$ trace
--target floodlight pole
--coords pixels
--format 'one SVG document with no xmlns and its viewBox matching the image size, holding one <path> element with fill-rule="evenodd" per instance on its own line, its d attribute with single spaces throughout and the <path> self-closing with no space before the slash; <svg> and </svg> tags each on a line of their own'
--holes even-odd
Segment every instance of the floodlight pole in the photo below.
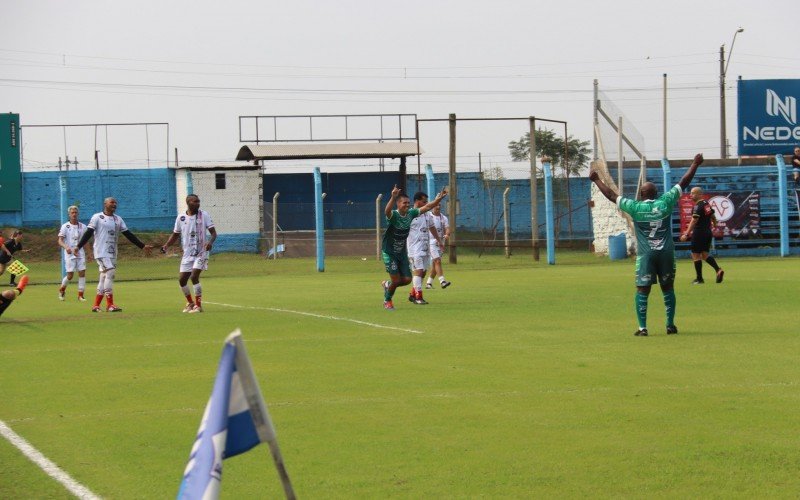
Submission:
<svg viewBox="0 0 800 500">
<path fill-rule="evenodd" d="M 509 208 L 509 202 L 508 198 L 511 187 L 506 187 L 503 193 L 503 206 L 504 234 L 505 252 L 506 258 L 509 258 L 511 254 L 510 243 L 510 231 Z"/>
<path fill-rule="evenodd" d="M 529 119 L 529 137 L 530 177 L 531 201 L 531 220 L 532 244 L 534 260 L 538 262 L 540 258 L 539 251 L 538 228 L 538 201 L 537 186 L 536 163 L 537 151 L 535 135 L 535 117 L 531 116 Z"/>
<path fill-rule="evenodd" d="M 383 194 L 378 194 L 375 203 L 375 210 L 376 242 L 376 256 L 377 260 L 381 261 L 381 211 L 382 213 L 381 204 Z"/>
<path fill-rule="evenodd" d="M 449 193 L 450 199 L 448 203 L 448 212 L 451 231 L 450 235 L 449 256 L 449 262 L 452 264 L 457 264 L 457 209 L 458 197 L 456 171 L 456 114 L 452 113 L 448 117 L 450 138 L 449 151 Z"/>
<path fill-rule="evenodd" d="M 734 34 L 727 62 L 725 60 L 725 47 L 723 43 L 720 47 L 720 132 L 720 146 L 721 150 L 720 154 L 722 159 L 728 158 L 727 149 L 726 116 L 725 93 L 725 78 L 732 54 L 736 38 L 738 34 L 745 30 L 740 26 Z"/>
</svg>

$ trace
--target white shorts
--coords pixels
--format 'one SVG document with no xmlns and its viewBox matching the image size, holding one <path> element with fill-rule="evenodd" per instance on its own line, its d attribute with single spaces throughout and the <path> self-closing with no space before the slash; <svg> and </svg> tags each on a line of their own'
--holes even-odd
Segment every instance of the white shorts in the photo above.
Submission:
<svg viewBox="0 0 800 500">
<path fill-rule="evenodd" d="M 430 254 L 431 260 L 440 259 L 442 256 L 442 252 L 437 241 L 433 240 L 430 243 Z"/>
<path fill-rule="evenodd" d="M 86 270 L 86 262 L 85 257 L 74 257 L 70 255 L 65 260 L 65 269 L 67 273 L 72 273 L 76 271 L 80 272 Z"/>
<path fill-rule="evenodd" d="M 410 266 L 412 270 L 426 270 L 430 267 L 431 263 L 431 259 L 429 254 L 425 254 L 423 255 L 419 255 L 413 256 L 409 255 Z"/>
<path fill-rule="evenodd" d="M 204 253 L 203 255 L 199 256 L 183 256 L 181 261 L 180 268 L 180 272 L 183 273 L 192 272 L 192 270 L 197 269 L 203 271 L 207 270 L 208 266 L 208 254 Z"/>
<path fill-rule="evenodd" d="M 105 272 L 116 268 L 116 258 L 104 257 L 99 258 L 95 258 L 98 265 L 100 272 Z"/>
</svg>

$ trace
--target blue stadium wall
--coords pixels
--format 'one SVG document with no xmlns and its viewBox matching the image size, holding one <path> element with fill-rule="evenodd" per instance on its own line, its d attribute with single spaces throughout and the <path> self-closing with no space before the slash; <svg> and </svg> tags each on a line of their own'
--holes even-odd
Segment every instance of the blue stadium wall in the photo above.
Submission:
<svg viewBox="0 0 800 500">
<path fill-rule="evenodd" d="M 114 196 L 118 202 L 118 213 L 134 232 L 154 230 L 169 231 L 174 223 L 176 212 L 175 179 L 173 170 L 153 168 L 147 169 L 58 172 L 35 172 L 23 173 L 23 212 L 0 212 L 0 224 L 33 228 L 44 227 L 58 227 L 61 217 L 59 177 L 64 176 L 67 181 L 67 203 L 78 205 L 81 210 L 81 218 L 87 221 L 92 214 L 102 210 L 102 202 L 105 197 Z"/>
</svg>

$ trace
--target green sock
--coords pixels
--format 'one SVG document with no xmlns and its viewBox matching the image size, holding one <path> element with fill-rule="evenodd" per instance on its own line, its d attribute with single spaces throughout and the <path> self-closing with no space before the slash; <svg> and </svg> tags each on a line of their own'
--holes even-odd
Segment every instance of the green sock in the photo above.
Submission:
<svg viewBox="0 0 800 500">
<path fill-rule="evenodd" d="M 642 329 L 646 328 L 646 322 L 648 302 L 648 295 L 638 292 L 635 295 L 635 307 L 639 328 Z"/>
<path fill-rule="evenodd" d="M 389 287 L 388 287 L 385 289 L 384 296 L 385 301 L 389 301 L 392 299 L 392 295 L 393 295 L 390 291 Z"/>
<path fill-rule="evenodd" d="M 666 326 L 674 326 L 674 321 L 676 306 L 676 297 L 674 289 L 663 293 L 663 295 L 666 313 Z"/>
</svg>

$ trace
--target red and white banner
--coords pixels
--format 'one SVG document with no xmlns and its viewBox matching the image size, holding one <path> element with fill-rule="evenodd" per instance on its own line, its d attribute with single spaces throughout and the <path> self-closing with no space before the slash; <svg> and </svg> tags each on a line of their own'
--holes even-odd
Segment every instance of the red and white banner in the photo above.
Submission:
<svg viewBox="0 0 800 500">
<path fill-rule="evenodd" d="M 718 238 L 749 239 L 761 237 L 760 220 L 760 192 L 752 191 L 748 192 L 705 192 L 702 197 L 713 207 L 718 224 L 713 228 L 713 237 Z M 689 193 L 682 195 L 679 201 L 680 219 L 680 228 L 681 234 L 685 232 L 692 218 L 692 210 L 695 204 Z"/>
</svg>

